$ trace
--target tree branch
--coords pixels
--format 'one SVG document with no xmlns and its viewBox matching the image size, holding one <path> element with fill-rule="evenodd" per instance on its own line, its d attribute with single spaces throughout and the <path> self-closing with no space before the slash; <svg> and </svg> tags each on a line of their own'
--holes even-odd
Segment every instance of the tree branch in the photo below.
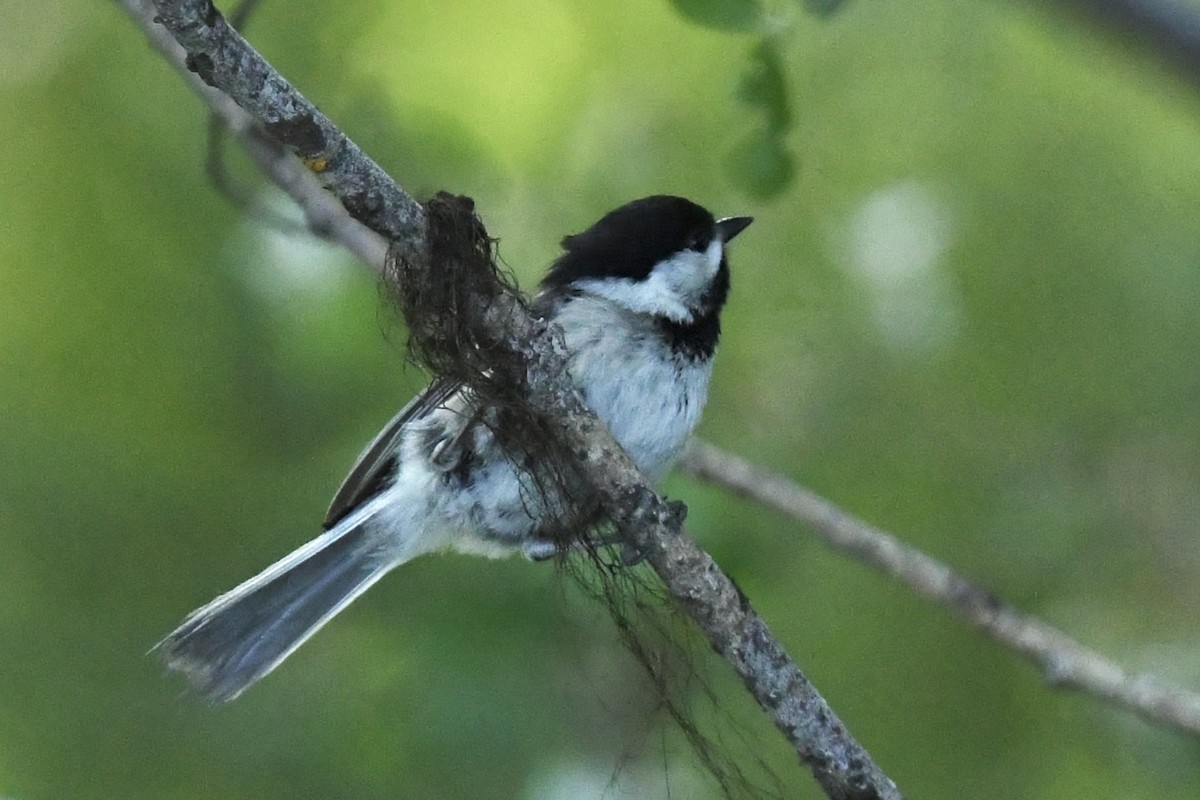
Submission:
<svg viewBox="0 0 1200 800">
<path fill-rule="evenodd" d="M 953 572 L 949 567 L 850 515 L 785 478 L 704 443 L 695 442 L 679 466 L 684 471 L 774 508 L 810 527 L 826 545 L 861 560 L 947 608 L 999 642 L 1034 661 L 1052 686 L 1078 690 L 1137 713 L 1149 722 L 1193 734 L 1200 733 L 1200 695 L 1146 675 L 1135 675 L 1042 621 L 1021 612 Z M 225 94 L 207 85 L 185 67 L 186 53 L 163 27 L 151 24 L 154 14 L 150 0 L 119 0 L 144 30 L 154 47 L 175 67 L 239 141 L 261 170 L 301 206 L 310 229 L 342 244 L 377 272 L 383 271 L 388 241 L 353 218 L 302 163 L 288 154 Z M 1128 11 L 1158 20 L 1169 29 L 1162 35 L 1187 47 L 1194 38 L 1195 16 L 1177 16 L 1187 9 L 1140 0 L 1075 0 L 1079 5 Z"/>
<path fill-rule="evenodd" d="M 226 94 L 210 86 L 186 66 L 187 53 L 164 27 L 154 23 L 155 10 L 151 0 L 116 0 L 141 28 L 152 46 L 206 104 L 211 114 L 222 123 L 264 175 L 294 200 L 300 208 L 308 228 L 317 234 L 339 243 L 378 273 L 383 272 L 388 240 L 354 218 L 334 195 L 325 190 L 319 178 L 264 131 L 255 120 Z"/>
<path fill-rule="evenodd" d="M 1079 643 L 1055 627 L 1022 612 L 953 571 L 950 567 L 838 508 L 834 504 L 783 477 L 703 442 L 693 442 L 679 464 L 681 470 L 775 509 L 811 528 L 825 544 L 873 567 L 952 611 L 997 641 L 1035 662 L 1051 686 L 1079 690 L 1134 712 L 1154 724 L 1200 735 L 1200 695 L 1145 675 L 1131 674 L 1103 655 Z"/>
<path fill-rule="evenodd" d="M 420 204 L 400 188 L 390 176 L 288 82 L 228 24 L 209 0 L 176 2 L 155 2 L 156 22 L 165 27 L 186 52 L 184 66 L 206 84 L 224 92 L 266 131 L 269 136 L 302 161 L 340 201 L 350 215 L 400 248 L 424 247 L 424 215 Z"/>
<path fill-rule="evenodd" d="M 1194 84 L 1200 84 L 1200 12 L 1194 4 L 1180 0 L 1057 0 L 1058 4 L 1077 8 L 1101 22 L 1123 38 L 1136 38 L 1138 43 L 1171 65 L 1182 75 Z"/>
<path fill-rule="evenodd" d="M 829 797 L 840 800 L 901 797 L 896 788 L 852 737 L 726 575 L 683 531 L 677 511 L 646 487 L 640 473 L 574 391 L 565 371 L 566 356 L 556 335 L 528 316 L 514 299 L 502 295 L 478 306 L 472 325 L 520 359 L 527 369 L 514 377 L 526 391 L 531 409 L 556 426 L 564 441 L 580 458 L 593 484 L 609 502 L 610 511 L 658 573 L 673 596 L 700 627 L 715 650 L 727 658 L 766 713 L 791 742 Z M 224 20 L 208 0 L 154 0 L 157 17 L 139 0 L 118 0 L 153 38 L 154 22 L 163 24 L 183 49 L 166 53 L 168 60 L 197 74 L 202 82 L 227 94 L 268 134 L 305 163 L 354 218 L 388 239 L 389 254 L 412 280 L 428 281 L 440 265 L 430 262 L 425 210 L 259 56 Z"/>
</svg>

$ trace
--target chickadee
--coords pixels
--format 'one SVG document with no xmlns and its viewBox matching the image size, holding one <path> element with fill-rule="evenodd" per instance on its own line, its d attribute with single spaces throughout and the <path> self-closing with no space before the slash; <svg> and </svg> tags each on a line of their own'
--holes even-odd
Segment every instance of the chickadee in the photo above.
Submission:
<svg viewBox="0 0 1200 800">
<path fill-rule="evenodd" d="M 496 557 L 519 552 L 537 561 L 554 555 L 559 545 L 547 529 L 545 505 L 529 501 L 529 472 L 504 453 L 471 393 L 443 381 L 435 381 L 398 413 L 365 449 L 334 497 L 325 521 L 326 532 L 191 614 L 157 646 L 169 668 L 182 672 L 199 691 L 216 700 L 232 700 L 278 665 L 331 618 L 393 568 L 431 551 L 452 550 Z M 563 254 L 552 264 L 531 309 L 560 326 L 570 355 L 569 372 L 583 398 L 652 484 L 667 473 L 698 423 L 706 397 L 720 331 L 719 317 L 730 287 L 725 247 L 753 221 L 747 216 L 717 220 L 700 205 L 675 196 L 652 196 L 620 206 L 585 231 L 562 239 Z"/>
</svg>

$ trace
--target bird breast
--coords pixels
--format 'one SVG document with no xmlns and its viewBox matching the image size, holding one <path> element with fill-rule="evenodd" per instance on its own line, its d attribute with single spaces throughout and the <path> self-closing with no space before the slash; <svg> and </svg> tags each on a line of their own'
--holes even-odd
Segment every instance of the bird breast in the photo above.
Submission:
<svg viewBox="0 0 1200 800">
<path fill-rule="evenodd" d="M 567 347 L 572 353 L 570 372 L 584 399 L 652 483 L 661 480 L 679 455 L 699 421 L 706 400 L 713 360 L 681 357 L 670 350 L 654 317 L 614 308 L 607 300 L 584 295 L 573 298 L 561 308 L 558 319 L 564 330 Z"/>
</svg>

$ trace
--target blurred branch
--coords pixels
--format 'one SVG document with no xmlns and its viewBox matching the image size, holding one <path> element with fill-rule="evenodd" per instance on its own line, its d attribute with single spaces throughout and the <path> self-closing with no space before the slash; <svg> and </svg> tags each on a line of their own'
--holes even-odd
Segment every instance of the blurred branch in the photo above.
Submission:
<svg viewBox="0 0 1200 800">
<path fill-rule="evenodd" d="M 1200 84 L 1200 8 L 1183 0 L 1058 0 L 1059 4 L 1080 9 L 1105 24 L 1123 38 L 1136 38 L 1162 58 L 1170 62 L 1194 84 Z"/>
<path fill-rule="evenodd" d="M 255 194 L 253 186 L 240 184 L 228 168 L 226 154 L 230 128 L 225 119 L 215 111 L 210 110 L 205 164 L 209 179 L 217 190 L 246 216 L 284 234 L 310 233 L 324 239 L 339 240 L 329 229 L 330 219 L 316 217 L 302 206 L 304 221 L 299 222 L 266 206 Z M 268 163 L 251 155 L 262 173 L 270 175 L 275 169 L 294 170 L 301 179 L 316 180 L 295 158 L 275 156 L 284 152 L 276 142 L 251 125 L 246 134 L 255 138 L 254 147 L 268 148 Z M 240 32 L 262 0 L 243 0 L 227 13 L 228 23 Z M 331 195 L 320 190 L 304 194 L 313 195 L 328 208 L 330 213 L 340 213 L 340 221 L 360 228 L 366 234 L 374 233 L 357 223 Z M 163 40 L 162 45 L 179 47 L 165 29 L 160 28 L 156 30 Z M 376 236 L 379 260 L 386 251 L 386 241 Z M 243 150 L 251 146 L 243 140 Z M 375 270 L 383 269 L 380 262 Z M 185 71 L 187 78 L 195 77 Z M 362 254 L 351 248 L 362 259 Z M 281 183 L 277 176 L 275 183 Z"/>
<path fill-rule="evenodd" d="M 464 322 L 518 356 L 527 369 L 514 377 L 526 392 L 531 408 L 556 427 L 566 444 L 582 457 L 592 483 L 609 502 L 611 512 L 713 646 L 732 665 L 765 712 L 790 741 L 828 796 L 836 799 L 900 798 L 899 792 L 854 739 L 773 636 L 742 593 L 682 529 L 678 511 L 645 486 L 641 474 L 573 390 L 564 368 L 566 356 L 558 339 L 512 298 L 499 294 L 474 305 L 473 318 Z M 400 264 L 405 275 L 416 281 L 437 280 L 430 272 L 441 267 L 429 258 L 434 231 L 424 209 L 280 75 L 229 26 L 208 0 L 154 0 L 117 0 L 148 34 L 164 57 L 188 76 L 190 83 L 222 118 L 229 120 L 239 141 L 248 142 L 253 156 L 288 193 L 309 193 L 314 185 L 275 162 L 295 156 L 338 199 L 349 215 L 387 240 L 386 258 Z M 249 116 L 232 113 L 224 94 L 232 98 Z M 162 40 L 160 24 L 181 47 L 172 47 Z M 275 157 L 268 157 L 269 142 L 279 142 Z M 474 217 L 453 223 L 474 226 Z M 376 250 L 368 263 L 379 266 Z"/>
<path fill-rule="evenodd" d="M 950 567 L 847 513 L 829 501 L 783 477 L 703 442 L 693 442 L 681 461 L 681 470 L 771 507 L 811 528 L 824 543 L 877 569 L 952 611 L 997 641 L 1036 663 L 1051 686 L 1078 690 L 1134 712 L 1153 723 L 1200 735 L 1200 694 L 1167 684 L 1151 676 L 1131 674 L 1097 651 L 1085 647 L 1051 625 L 1022 612 L 953 571 Z"/>
</svg>

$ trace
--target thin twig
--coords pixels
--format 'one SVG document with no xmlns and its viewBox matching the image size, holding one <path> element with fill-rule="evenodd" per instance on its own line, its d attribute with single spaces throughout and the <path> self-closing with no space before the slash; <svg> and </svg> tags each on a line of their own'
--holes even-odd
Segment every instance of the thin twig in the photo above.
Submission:
<svg viewBox="0 0 1200 800">
<path fill-rule="evenodd" d="M 559 339 L 516 308 L 489 308 L 475 323 L 488 327 L 495 340 L 522 353 L 529 368 L 524 380 L 531 408 L 557 424 L 565 442 L 579 454 L 595 487 L 613 502 L 615 517 L 624 523 L 668 588 L 709 639 L 711 645 L 730 662 L 777 727 L 787 736 L 828 796 L 840 800 L 899 799 L 899 791 L 847 731 L 727 576 L 681 529 L 681 521 L 672 507 L 647 488 L 635 466 L 581 401 L 567 378 Z M 403 260 L 410 273 L 429 280 L 425 215 L 420 205 L 292 87 L 224 21 L 208 0 L 156 0 L 157 17 L 147 16 L 144 2 L 118 0 L 147 31 L 162 23 L 186 52 L 181 63 L 206 83 L 228 94 L 270 134 L 301 160 L 361 223 L 388 238 L 390 257 Z"/>
<path fill-rule="evenodd" d="M 952 611 L 999 642 L 1034 661 L 1051 686 L 1081 691 L 1132 711 L 1154 724 L 1200 734 L 1200 694 L 1176 687 L 1148 675 L 1130 673 L 1100 653 L 1085 646 L 1041 620 L 1024 613 L 960 575 L 945 564 L 839 509 L 836 505 L 784 477 L 703 442 L 692 442 L 679 467 L 685 472 L 767 505 L 808 526 L 825 544 L 875 568 Z"/>
</svg>

